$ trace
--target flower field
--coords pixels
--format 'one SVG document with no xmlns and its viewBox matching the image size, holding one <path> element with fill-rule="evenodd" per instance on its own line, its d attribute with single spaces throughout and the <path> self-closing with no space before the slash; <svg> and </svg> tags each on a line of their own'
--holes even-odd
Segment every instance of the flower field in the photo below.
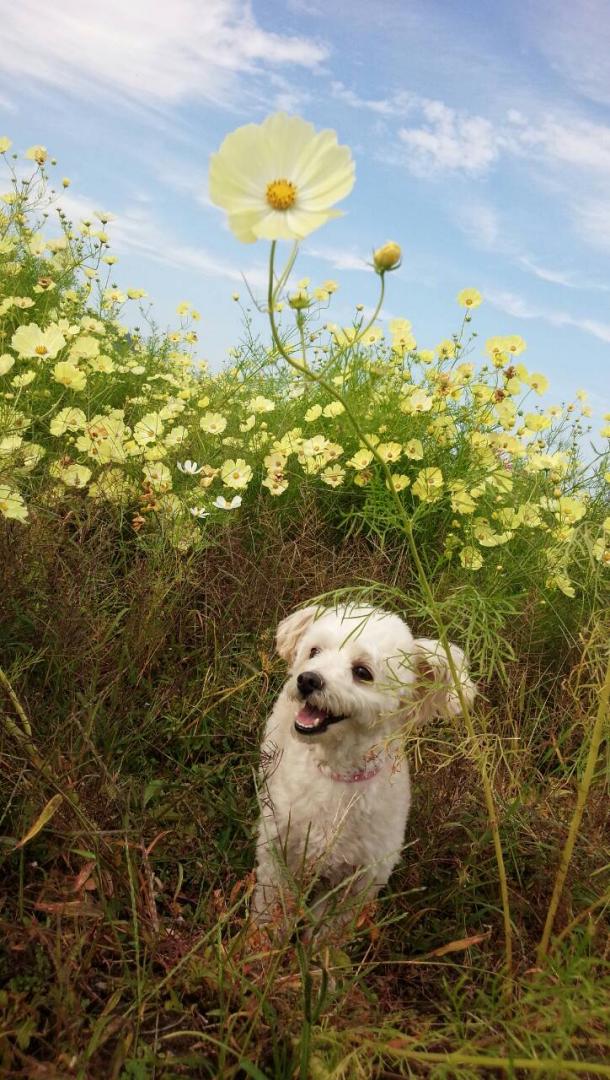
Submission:
<svg viewBox="0 0 610 1080">
<path fill-rule="evenodd" d="M 485 341 L 476 332 L 480 292 L 464 288 L 436 341 L 418 341 L 415 312 L 386 320 L 383 305 L 402 252 L 388 243 L 370 258 L 381 292 L 374 312 L 355 305 L 349 326 L 332 321 L 337 282 L 298 278 L 298 242 L 329 219 L 354 182 L 351 156 L 328 133 L 282 115 L 230 134 L 212 160 L 210 190 L 239 239 L 271 241 L 268 294 L 235 298 L 235 347 L 223 368 L 211 370 L 203 359 L 206 318 L 185 300 L 169 332 L 152 325 L 144 291 L 121 282 L 112 246 L 112 215 L 100 209 L 90 221 L 69 221 L 60 206 L 63 181 L 44 146 L 13 157 L 9 138 L 0 138 L 5 174 L 0 184 L 0 458 L 2 847 L 6 892 L 2 907 L 0 1066 L 6 1076 L 85 1077 L 433 1077 L 610 1075 L 608 727 L 610 570 L 610 416 L 593 418 L 584 389 L 571 400 L 552 402 L 552 380 L 510 326 Z M 301 945 L 272 950 L 247 930 L 257 750 L 264 715 L 284 675 L 272 647 L 276 620 L 306 599 L 359 595 L 400 611 L 415 627 L 465 647 L 481 693 L 473 715 L 406 736 L 417 798 L 401 871 L 352 946 L 319 954 Z M 271 180 L 259 189 L 241 168 L 245 153 Z M 253 328 L 260 312 L 269 324 L 264 340 Z"/>
</svg>

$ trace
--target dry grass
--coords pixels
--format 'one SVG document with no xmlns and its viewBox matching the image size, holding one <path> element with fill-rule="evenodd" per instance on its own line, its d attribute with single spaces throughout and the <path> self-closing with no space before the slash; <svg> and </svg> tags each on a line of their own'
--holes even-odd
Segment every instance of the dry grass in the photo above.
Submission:
<svg viewBox="0 0 610 1080">
<path fill-rule="evenodd" d="M 412 594 L 414 618 L 418 613 L 410 560 L 400 546 L 384 548 L 363 537 L 346 537 L 329 525 L 312 501 L 291 521 L 264 509 L 223 532 L 205 551 L 181 557 L 155 540 L 137 548 L 118 526 L 82 506 L 59 520 L 2 530 L 3 668 L 33 731 L 28 748 L 6 730 L 2 744 L 3 854 L 0 1069 L 9 1077 L 324 1077 L 538 1075 L 588 1075 L 610 1075 L 608 937 L 610 841 L 606 751 L 597 775 L 554 929 L 565 933 L 543 970 L 536 969 L 535 954 L 572 808 L 586 734 L 599 683 L 604 641 L 569 638 L 563 650 L 538 648 L 539 616 L 524 609 L 518 624 L 505 620 L 506 658 L 481 685 L 516 940 L 515 992 L 508 1001 L 502 972 L 502 924 L 493 847 L 470 748 L 459 725 L 440 725 L 411 746 L 416 797 L 403 863 L 384 899 L 349 947 L 315 956 L 295 943 L 277 952 L 247 929 L 256 808 L 253 777 L 263 716 L 283 676 L 273 652 L 273 630 L 279 616 L 311 596 L 374 582 Z M 56 793 L 64 796 L 52 819 L 22 848 L 14 847 Z M 448 617 L 458 619 L 461 599 L 447 595 Z M 5 718 L 17 720 L 9 697 L 2 701 Z"/>
</svg>

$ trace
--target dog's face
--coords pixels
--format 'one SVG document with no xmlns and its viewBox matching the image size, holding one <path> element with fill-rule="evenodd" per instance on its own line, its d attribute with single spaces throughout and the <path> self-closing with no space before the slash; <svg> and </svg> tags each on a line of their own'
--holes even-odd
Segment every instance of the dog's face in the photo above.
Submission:
<svg viewBox="0 0 610 1080">
<path fill-rule="evenodd" d="M 368 607 L 345 606 L 331 609 L 311 607 L 295 612 L 278 626 L 277 650 L 290 666 L 290 675 L 286 687 L 287 696 L 295 704 L 294 731 L 306 739 L 345 737 L 348 731 L 380 727 L 397 730 L 406 713 L 431 714 L 459 711 L 459 701 L 452 684 L 446 658 L 438 643 L 423 639 L 415 640 L 406 623 L 395 614 Z M 465 661 L 460 649 L 452 645 L 452 652 L 464 693 L 470 701 L 475 690 L 465 671 Z"/>
</svg>

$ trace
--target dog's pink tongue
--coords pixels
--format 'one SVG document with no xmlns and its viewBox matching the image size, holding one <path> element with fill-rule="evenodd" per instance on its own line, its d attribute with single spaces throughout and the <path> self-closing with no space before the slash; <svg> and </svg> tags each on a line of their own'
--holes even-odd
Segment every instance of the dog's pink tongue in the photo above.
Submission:
<svg viewBox="0 0 610 1080">
<path fill-rule="evenodd" d="M 311 706 L 306 706 L 297 713 L 297 721 L 301 726 L 314 728 L 318 726 L 326 719 L 326 715 L 323 711 Z"/>
</svg>

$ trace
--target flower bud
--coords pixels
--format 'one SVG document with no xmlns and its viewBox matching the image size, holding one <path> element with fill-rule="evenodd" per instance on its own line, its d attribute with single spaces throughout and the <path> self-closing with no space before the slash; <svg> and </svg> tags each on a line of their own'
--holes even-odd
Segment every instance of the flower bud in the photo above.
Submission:
<svg viewBox="0 0 610 1080">
<path fill-rule="evenodd" d="M 380 274 L 396 269 L 400 266 L 402 254 L 400 246 L 394 242 L 389 242 L 373 252 L 373 261 L 376 272 Z"/>
</svg>

